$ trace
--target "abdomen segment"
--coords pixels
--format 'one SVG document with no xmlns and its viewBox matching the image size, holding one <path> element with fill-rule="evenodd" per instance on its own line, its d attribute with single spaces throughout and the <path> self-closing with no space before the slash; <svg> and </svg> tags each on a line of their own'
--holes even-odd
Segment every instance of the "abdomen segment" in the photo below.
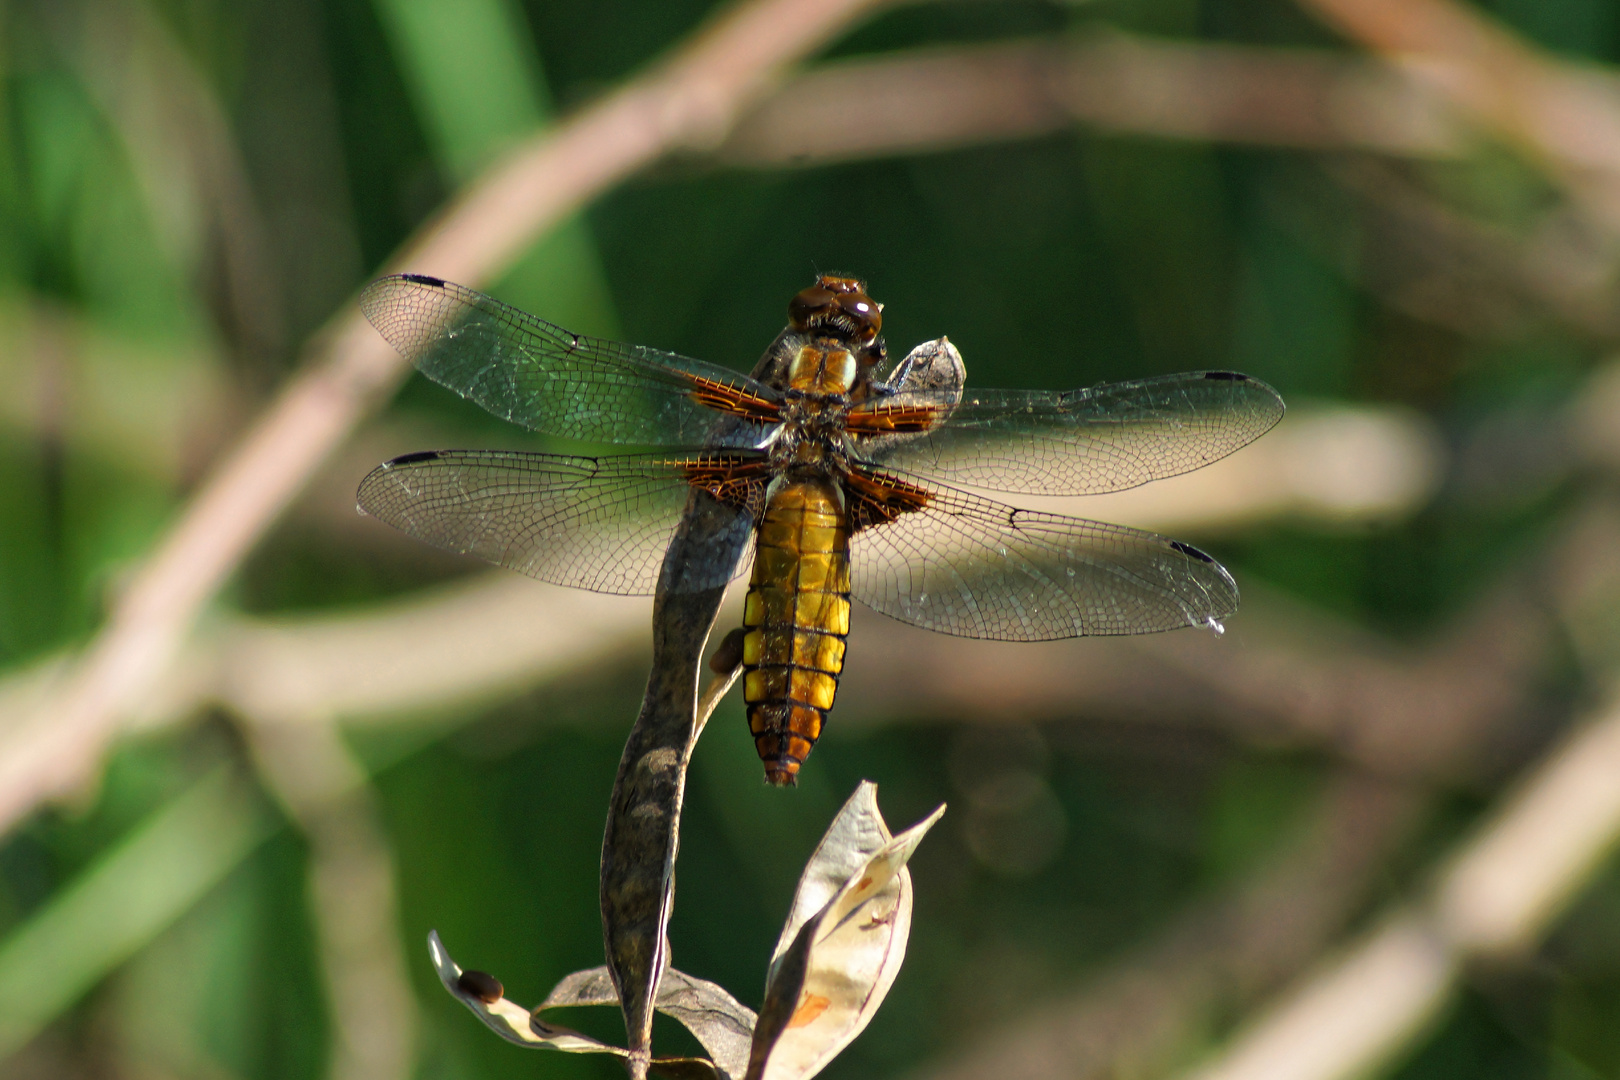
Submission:
<svg viewBox="0 0 1620 1080">
<path fill-rule="evenodd" d="M 769 783 L 790 786 L 820 734 L 833 703 L 843 663 L 849 618 L 848 524 L 839 491 L 828 480 L 813 479 L 784 482 L 771 496 L 759 527 L 756 555 L 745 609 L 743 649 L 744 693 L 750 727 Z"/>
</svg>

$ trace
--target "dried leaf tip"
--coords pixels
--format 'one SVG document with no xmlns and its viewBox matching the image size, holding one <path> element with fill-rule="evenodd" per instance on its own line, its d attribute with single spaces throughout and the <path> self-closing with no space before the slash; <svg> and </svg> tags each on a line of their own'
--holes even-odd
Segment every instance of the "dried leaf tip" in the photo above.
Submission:
<svg viewBox="0 0 1620 1080">
<path fill-rule="evenodd" d="M 902 965 L 910 926 L 912 887 L 906 864 L 923 837 L 944 812 L 944 805 L 899 836 L 892 836 L 877 809 L 875 784 L 863 782 L 838 814 L 806 868 L 769 970 L 766 994 L 751 1049 L 747 1080 L 805 1080 L 818 1072 L 862 1031 L 885 997 Z"/>
<path fill-rule="evenodd" d="M 697 1037 L 710 1058 L 632 1058 L 629 1051 L 551 1023 L 543 1014 L 559 1006 L 618 1005 L 619 996 L 606 965 L 566 976 L 532 1013 L 504 997 L 504 988 L 493 975 L 463 969 L 450 958 L 436 933 L 429 935 L 429 947 L 442 984 L 490 1028 L 517 1045 L 579 1053 L 606 1053 L 626 1059 L 635 1073 L 645 1063 L 648 1075 L 688 1080 L 809 1080 L 862 1031 L 885 997 L 903 961 L 910 925 L 912 894 L 907 863 L 923 837 L 944 812 L 944 805 L 898 836 L 891 835 L 877 808 L 876 786 L 864 781 L 837 815 L 805 868 L 769 968 L 764 1005 L 758 1018 L 719 986 L 669 968 L 662 974 L 653 1008 L 677 1019 Z"/>
<path fill-rule="evenodd" d="M 543 1014 L 554 1008 L 591 1005 L 617 1006 L 619 999 L 605 965 L 566 976 L 532 1012 L 496 993 L 493 1000 L 480 991 L 498 990 L 500 983 L 488 974 L 463 970 L 449 956 L 435 932 L 428 937 L 434 964 L 446 989 L 503 1038 L 520 1046 L 576 1053 L 603 1053 L 628 1059 L 628 1051 L 551 1022 Z M 717 985 L 670 968 L 662 978 L 654 1007 L 685 1025 L 713 1058 L 656 1057 L 650 1062 L 649 1075 L 682 1080 L 737 1080 L 745 1070 L 756 1016 Z"/>
</svg>

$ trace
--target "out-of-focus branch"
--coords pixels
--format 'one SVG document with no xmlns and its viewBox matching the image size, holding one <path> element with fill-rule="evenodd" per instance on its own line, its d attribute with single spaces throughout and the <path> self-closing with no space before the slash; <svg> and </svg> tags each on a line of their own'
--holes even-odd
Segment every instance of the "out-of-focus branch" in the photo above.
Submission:
<svg viewBox="0 0 1620 1080">
<path fill-rule="evenodd" d="M 415 1065 L 415 1001 L 401 948 L 392 856 L 367 777 L 331 724 L 248 726 L 260 771 L 309 842 L 308 898 L 333 1020 L 329 1073 L 333 1080 L 407 1080 Z"/>
<path fill-rule="evenodd" d="M 1071 45 L 1042 40 L 925 50 L 825 64 L 788 83 L 741 121 L 716 155 L 721 162 L 744 167 L 806 166 L 1040 136 L 1078 124 L 1115 132 L 1320 150 L 1363 150 L 1394 157 L 1456 157 L 1470 151 L 1474 124 L 1503 129 L 1443 86 L 1432 58 L 1390 49 L 1390 62 L 1329 52 L 1155 41 L 1112 34 Z M 1435 206 L 1413 207 L 1411 198 L 1396 210 L 1418 231 L 1402 243 L 1399 228 L 1385 235 L 1407 257 L 1381 260 L 1398 281 L 1369 283 L 1407 309 L 1473 333 L 1512 322 L 1526 305 L 1555 312 L 1585 330 L 1613 337 L 1616 321 L 1609 283 L 1613 260 L 1586 236 L 1568 207 L 1552 213 L 1532 237 L 1508 237 Z M 1607 159 L 1586 143 L 1603 139 L 1604 123 L 1589 132 L 1576 118 L 1588 111 L 1620 110 L 1620 92 L 1609 77 L 1537 55 L 1498 30 L 1485 35 L 1515 60 L 1512 71 L 1534 70 L 1538 81 L 1558 87 L 1544 111 L 1563 120 L 1555 155 L 1537 157 L 1573 190 L 1581 207 L 1604 195 L 1606 181 L 1592 172 Z M 1495 73 L 1488 60 L 1480 62 L 1485 77 Z M 1498 302 L 1505 290 L 1523 294 Z M 1368 276 L 1357 264 L 1348 272 Z"/>
<path fill-rule="evenodd" d="M 718 160 L 733 165 L 775 167 L 938 150 L 997 140 L 1035 137 L 1079 123 L 1110 130 L 1181 138 L 1322 149 L 1361 149 L 1403 156 L 1454 156 L 1465 152 L 1470 140 L 1442 98 L 1396 66 L 1329 53 L 1223 45 L 1154 42 L 1109 35 L 1071 45 L 1044 40 L 922 50 L 896 56 L 846 60 L 821 66 L 785 85 L 742 120 L 717 153 Z"/>
<path fill-rule="evenodd" d="M 1620 695 L 1614 690 L 1620 643 L 1612 615 L 1620 588 L 1620 511 L 1599 499 L 1588 507 L 1563 548 L 1563 564 L 1552 575 L 1555 595 L 1585 659 L 1596 665 L 1595 675 L 1609 686 L 1607 698 L 1535 769 L 1442 868 L 1426 898 L 1391 913 L 1381 925 L 1257 1018 L 1211 1063 L 1191 1074 L 1199 1080 L 1277 1078 L 1324 1080 L 1361 1075 L 1400 1052 L 1449 999 L 1461 971 L 1473 960 L 1519 957 L 1534 947 L 1620 840 Z"/>
<path fill-rule="evenodd" d="M 1429 919 L 1402 910 L 1345 953 L 1336 957 L 1231 1045 L 1218 1060 L 1186 1074 L 1189 1080 L 1322 1080 L 1365 1075 L 1394 1056 L 1412 1038 L 1420 1032 L 1442 1006 L 1456 978 L 1457 958 L 1436 935 Z"/>
<path fill-rule="evenodd" d="M 1428 645 L 1404 648 L 1279 601 L 1251 596 L 1224 636 L 1187 632 L 1147 637 L 1016 646 L 949 639 L 888 624 L 869 637 L 852 632 L 839 719 L 846 726 L 885 716 L 1024 722 L 1075 717 L 1161 725 L 1170 723 L 1224 730 L 1261 745 L 1320 747 L 1382 774 L 1451 779 L 1496 771 L 1534 705 L 1529 684 L 1546 661 L 1552 618 L 1519 582 L 1510 582 L 1476 608 L 1461 614 L 1451 631 Z M 909 673 L 902 687 L 889 675 L 898 665 Z"/>
<path fill-rule="evenodd" d="M 1206 1030 L 1211 1012 L 1250 1000 L 1300 971 L 1337 932 L 1362 902 L 1386 854 L 1411 821 L 1419 798 L 1412 789 L 1349 771 L 1334 778 L 1311 817 L 1272 862 L 1226 890 L 1192 907 L 1150 944 L 1123 957 L 1077 993 L 1040 1006 L 1016 1022 L 950 1051 L 941 1064 L 918 1075 L 929 1080 L 967 1080 L 990 1075 L 1002 1080 L 1038 1080 L 1059 1075 L 1077 1080 L 1114 1075 L 1154 1075 L 1183 1052 L 1194 1034 Z"/>
<path fill-rule="evenodd" d="M 1532 705 L 1526 685 L 1543 660 L 1553 615 L 1537 591 L 1516 578 L 1457 619 L 1453 630 L 1427 646 L 1399 648 L 1254 590 L 1224 639 L 1201 633 L 1029 645 L 966 641 L 912 629 L 864 613 L 854 621 L 839 725 L 847 727 L 898 716 L 1026 721 L 1085 715 L 1133 722 L 1207 724 L 1259 741 L 1327 747 L 1380 772 L 1426 775 L 1492 771 L 1503 748 L 1491 736 L 1512 733 Z M 325 716 L 360 722 L 464 707 L 637 648 L 647 602 L 551 588 L 500 575 L 416 597 L 368 612 L 268 623 L 233 620 L 216 624 L 151 707 L 151 722 L 183 715 L 208 700 L 265 720 Z M 899 685 L 888 674 L 898 665 L 913 673 Z"/>
<path fill-rule="evenodd" d="M 0 303 L 0 337 L 7 345 L 0 353 L 0 378 L 10 390 L 0 397 L 0 425 L 176 484 L 199 472 L 204 456 L 223 443 L 229 421 L 244 411 L 214 358 L 201 346 L 140 346 L 108 333 L 69 311 L 46 303 Z"/>
<path fill-rule="evenodd" d="M 1342 955 L 1331 960 L 1235 1040 L 1219 1059 L 1191 1074 L 1199 1080 L 1332 1080 L 1362 1075 L 1398 1053 L 1442 1007 L 1469 960 L 1520 954 L 1533 947 L 1620 837 L 1620 698 L 1616 698 L 1562 746 L 1443 869 L 1426 900 L 1400 907 Z M 1285 873 L 1253 882 L 1253 895 L 1279 901 L 1269 922 L 1261 905 L 1247 910 L 1257 918 L 1228 925 L 1255 931 L 1255 941 L 1182 927 L 1154 948 L 1145 961 L 1128 964 L 1099 982 L 1093 1010 L 1053 1006 L 1038 1018 L 1002 1031 L 969 1049 L 966 1066 L 954 1060 L 945 1077 L 983 1075 L 989 1062 L 1012 1075 L 1087 1075 L 1089 1071 L 1149 1072 L 1175 1051 L 1177 1033 L 1196 1028 L 1210 1002 L 1265 988 L 1259 975 L 1286 976 L 1285 957 L 1303 963 L 1337 926 L 1312 921 L 1322 900 L 1354 905 L 1354 876 L 1320 880 L 1321 895 L 1311 892 L 1309 876 L 1291 879 Z M 1553 552 L 1546 607 L 1562 609 L 1584 658 L 1612 670 L 1620 655 L 1620 638 L 1612 615 L 1620 593 L 1620 508 L 1600 500 L 1587 507 Z M 1543 616 L 1520 628 L 1530 610 L 1501 610 L 1478 621 L 1496 624 L 1481 637 L 1545 639 L 1551 630 Z M 1498 667 L 1517 667 L 1522 692 L 1527 652 L 1517 649 L 1518 660 L 1480 655 L 1459 666 L 1489 694 L 1499 693 Z M 1391 720 L 1414 728 L 1451 721 L 1435 709 L 1446 692 L 1443 683 L 1428 691 L 1415 687 L 1416 708 Z M 1411 807 L 1411 790 L 1361 791 L 1362 803 L 1401 816 Z M 1378 866 L 1378 852 L 1360 851 L 1353 841 L 1323 865 Z M 1159 965 L 1152 961 L 1184 935 L 1209 947 L 1169 953 L 1182 962 Z M 1295 949 L 1285 947 L 1299 917 L 1323 935 Z M 1379 829 L 1399 825 L 1373 814 L 1373 846 Z M 1211 993 L 1202 978 L 1223 984 Z M 1354 783 L 1336 797 L 1349 799 Z M 1359 836 L 1355 821 L 1341 823 Z"/>
<path fill-rule="evenodd" d="M 1307 405 L 1292 410 L 1275 429 L 1245 450 L 1195 471 L 1118 493 L 1085 497 L 1022 499 L 1023 503 L 1045 510 L 1128 524 L 1163 532 L 1195 531 L 1207 536 L 1281 518 L 1329 524 L 1372 523 L 1397 519 L 1426 504 L 1436 491 L 1447 462 L 1437 433 L 1427 419 L 1411 411 L 1389 408 L 1313 408 Z"/>
<path fill-rule="evenodd" d="M 1456 632 L 1425 648 L 1403 650 L 1272 598 L 1253 598 L 1224 638 L 1192 632 L 1143 638 L 1014 645 L 961 640 L 905 627 L 864 611 L 854 620 L 839 717 L 842 730 L 902 717 L 1017 722 L 1084 716 L 1121 722 L 1210 726 L 1259 743 L 1321 746 L 1383 773 L 1424 775 L 1490 771 L 1502 749 L 1493 738 L 1512 732 L 1530 707 L 1525 684 L 1542 660 L 1549 615 L 1515 583 L 1458 619 Z M 617 660 L 645 648 L 646 599 L 598 597 L 494 574 L 367 611 L 295 620 L 215 619 L 153 694 L 137 718 L 142 724 L 172 723 L 211 702 L 263 723 L 384 723 L 470 710 L 570 671 Z M 52 671 L 16 675 L 0 689 L 0 705 L 36 698 Z M 897 665 L 912 674 L 898 686 L 890 675 Z"/>
<path fill-rule="evenodd" d="M 1279 519 L 1358 528 L 1400 519 L 1428 503 L 1448 468 L 1447 452 L 1432 421 L 1412 410 L 1390 407 L 1321 407 L 1305 403 L 1291 409 L 1275 429 L 1243 451 L 1194 472 L 1115 494 L 1070 498 L 1019 497 L 1013 501 L 1031 508 L 1135 525 L 1167 533 L 1185 532 L 1208 537 Z M 308 494 L 305 520 L 342 535 L 347 545 L 398 535 L 352 513 L 353 480 L 381 460 L 420 445 L 451 445 L 455 434 L 415 424 L 393 425 L 381 432 L 373 425 L 343 453 L 343 465 L 324 470 Z"/>
<path fill-rule="evenodd" d="M 1469 6 L 1449 0 L 1300 0 L 1301 4 L 1346 35 L 1390 59 L 1433 88 L 1482 127 L 1514 145 L 1564 188 L 1613 239 L 1620 235 L 1620 79 L 1599 69 L 1576 67 L 1550 57 Z"/>
<path fill-rule="evenodd" d="M 1219 1059 L 1190 1074 L 1197 1080 L 1334 1080 L 1362 1075 L 1399 1052 L 1444 1005 L 1464 964 L 1472 958 L 1520 951 L 1537 941 L 1620 834 L 1620 700 L 1612 700 L 1552 755 L 1500 812 L 1463 847 L 1428 902 L 1394 913 L 1377 929 L 1279 1001 L 1227 1047 Z"/>
<path fill-rule="evenodd" d="M 200 610 L 329 452 L 404 373 L 402 361 L 352 309 L 337 316 L 313 345 L 306 366 L 206 480 L 169 534 L 144 562 L 57 696 L 0 746 L 0 830 L 7 829 L 41 800 L 72 786 L 94 768 L 107 741 L 173 659 Z M 586 109 L 491 170 L 402 250 L 393 265 L 478 283 L 502 267 L 544 229 L 647 162 L 675 148 L 712 145 L 722 139 L 738 110 L 767 89 L 783 67 L 818 47 L 875 5 L 875 0 L 757 0 L 727 10 L 667 61 Z"/>
<path fill-rule="evenodd" d="M 1614 261 L 1571 224 L 1572 211 L 1565 205 L 1549 212 L 1527 233 L 1468 216 L 1423 187 L 1421 182 L 1391 162 L 1362 157 L 1329 163 L 1327 174 L 1357 201 L 1363 243 L 1353 256 L 1325 237 L 1313 246 L 1339 264 L 1343 272 L 1396 308 L 1413 317 L 1473 337 L 1516 337 L 1552 316 L 1585 335 L 1609 343 L 1620 337 L 1620 307 L 1610 281 Z M 1291 213 L 1289 225 L 1307 235 L 1334 217 L 1330 211 L 1315 215 Z"/>
<path fill-rule="evenodd" d="M 539 584 L 504 573 L 493 573 L 376 608 L 329 617 L 265 622 L 229 618 L 210 625 L 204 643 L 193 648 L 140 715 L 147 724 L 172 719 L 211 699 L 263 723 L 296 723 L 318 719 L 351 722 L 388 722 L 496 701 L 564 673 L 643 648 L 651 604 L 648 598 L 609 597 Z"/>
<path fill-rule="evenodd" d="M 219 297 L 227 334 L 258 360 L 276 354 L 283 346 L 284 316 L 279 283 L 270 271 L 266 226 L 260 216 L 223 107 L 185 52 L 147 4 L 133 0 L 94 0 L 41 6 L 62 50 L 115 129 L 132 165 L 150 215 L 176 264 L 201 278 L 213 244 L 219 256 L 206 292 Z"/>
</svg>

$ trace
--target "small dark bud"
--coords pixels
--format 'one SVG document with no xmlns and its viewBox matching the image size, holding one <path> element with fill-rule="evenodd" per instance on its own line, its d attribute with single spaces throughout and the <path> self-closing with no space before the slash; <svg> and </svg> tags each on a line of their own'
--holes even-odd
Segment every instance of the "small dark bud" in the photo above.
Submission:
<svg viewBox="0 0 1620 1080">
<path fill-rule="evenodd" d="M 487 1004 L 493 1004 L 504 996 L 504 988 L 500 981 L 491 975 L 477 970 L 464 970 L 457 979 L 457 986 L 464 992 L 476 997 Z"/>
</svg>

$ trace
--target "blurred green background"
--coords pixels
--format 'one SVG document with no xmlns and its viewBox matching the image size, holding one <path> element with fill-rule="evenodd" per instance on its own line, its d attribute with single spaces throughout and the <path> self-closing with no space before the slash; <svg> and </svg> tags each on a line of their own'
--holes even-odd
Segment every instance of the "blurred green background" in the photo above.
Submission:
<svg viewBox="0 0 1620 1080">
<path fill-rule="evenodd" d="M 866 277 L 893 350 L 948 333 L 978 386 L 1063 388 L 1195 368 L 1235 368 L 1270 381 L 1292 405 L 1394 406 L 1436 435 L 1448 466 L 1431 498 L 1376 523 L 1281 515 L 1200 537 L 1254 597 L 1413 654 L 1537 559 L 1607 477 L 1571 449 L 1563 421 L 1615 344 L 1612 240 L 1547 232 L 1564 195 L 1531 161 L 1485 138 L 1462 153 L 1398 158 L 1357 149 L 1208 141 L 1075 125 L 1047 135 L 796 168 L 728 168 L 698 153 L 661 163 L 601 197 L 486 289 L 562 324 L 747 369 L 783 323 L 786 300 L 821 271 Z M 518 140 L 631 76 L 710 15 L 713 5 L 685 0 L 614 0 L 585 4 L 477 0 L 0 0 L 0 681 L 89 641 L 133 561 L 153 547 L 213 461 L 296 369 L 302 345 L 449 195 Z M 1315 953 L 1188 988 L 1176 952 L 1226 898 L 1282 856 L 1355 760 L 1332 739 L 1272 738 L 1194 714 L 1149 721 L 1058 706 L 1008 720 L 903 708 L 829 732 L 793 792 L 765 791 L 737 703 L 725 703 L 699 749 L 689 793 L 672 938 L 676 964 L 754 1003 L 798 870 L 843 797 L 869 777 L 896 829 L 945 801 L 953 808 L 913 861 L 918 900 L 909 961 L 873 1025 L 827 1072 L 832 1078 L 923 1076 L 1101 985 L 1124 965 L 1147 981 L 1118 1000 L 1184 1003 L 1160 1032 L 1052 1075 L 1161 1075 L 1195 1060 Z M 0 1015 L 0 1075 L 265 1080 L 332 1075 L 338 1018 L 351 1009 L 322 972 L 309 832 L 228 708 L 122 739 L 99 781 L 0 839 Z M 615 1076 L 611 1061 L 517 1050 L 491 1036 L 438 988 L 422 943 L 435 927 L 461 963 L 497 972 L 515 1001 L 537 1002 L 560 976 L 601 961 L 595 870 L 606 798 L 645 672 L 644 652 L 623 651 L 466 711 L 368 724 L 345 733 L 390 870 L 413 1010 L 396 1016 L 408 1077 Z M 428 446 L 536 444 L 416 377 L 251 554 L 210 617 L 339 614 L 482 571 L 346 516 L 366 462 Z M 1535 956 L 1468 975 L 1462 994 L 1387 1072 L 1410 1077 L 1597 1077 L 1620 1071 L 1620 866 L 1602 866 Z M 1349 56 L 1353 48 L 1285 0 L 959 1 L 885 9 L 838 41 L 823 60 L 1010 40 L 1089 41 L 1099 33 Z M 1380 778 L 1414 792 L 1409 818 L 1345 890 L 1322 944 L 1340 940 L 1425 877 L 1601 683 L 1555 630 L 1508 733 L 1467 767 Z M 1565 59 L 1610 63 L 1620 54 L 1620 8 L 1608 0 L 1499 0 L 1487 12 Z M 979 790 L 988 760 L 1024 785 L 1000 802 Z M 580 1025 L 618 1038 L 619 1019 L 607 1010 Z M 1246 651 L 1241 613 L 1222 647 Z"/>
</svg>

